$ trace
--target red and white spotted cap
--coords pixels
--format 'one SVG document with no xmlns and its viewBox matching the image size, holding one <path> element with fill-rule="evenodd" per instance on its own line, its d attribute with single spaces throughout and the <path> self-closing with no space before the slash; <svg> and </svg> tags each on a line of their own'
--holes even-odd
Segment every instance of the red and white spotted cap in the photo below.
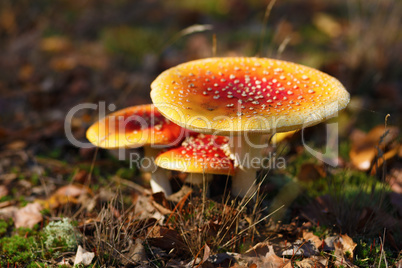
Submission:
<svg viewBox="0 0 402 268">
<path fill-rule="evenodd" d="M 140 147 L 146 145 L 176 145 L 181 142 L 185 135 L 187 130 L 173 123 L 162 115 L 151 103 L 146 105 L 134 106 L 120 110 L 109 115 L 95 123 L 88 129 L 86 135 L 88 140 L 93 144 L 100 147 L 110 149 L 129 147 Z"/>
<path fill-rule="evenodd" d="M 163 168 L 167 169 L 193 173 L 217 174 L 230 175 L 234 175 L 234 166 L 233 161 L 229 156 L 228 149 L 229 151 L 228 141 L 229 141 L 228 137 L 212 135 L 196 134 L 198 135 L 193 135 L 185 139 L 180 146 L 160 154 L 155 160 L 155 164 Z"/>
<path fill-rule="evenodd" d="M 316 124 L 335 115 L 339 111 L 346 107 L 349 101 L 349 94 L 338 80 L 324 73 L 312 68 L 289 62 L 264 58 L 229 57 L 225 58 L 210 58 L 188 62 L 166 70 L 153 81 L 151 95 L 152 101 L 162 114 L 180 126 L 203 133 L 218 133 L 222 135 L 244 132 L 267 133 L 288 131 Z"/>
</svg>

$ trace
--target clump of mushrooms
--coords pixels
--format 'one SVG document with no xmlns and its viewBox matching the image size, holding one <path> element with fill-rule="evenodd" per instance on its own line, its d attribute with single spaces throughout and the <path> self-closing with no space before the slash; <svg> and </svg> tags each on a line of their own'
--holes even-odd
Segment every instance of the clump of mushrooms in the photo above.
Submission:
<svg viewBox="0 0 402 268">
<path fill-rule="evenodd" d="M 172 193 L 170 183 L 165 171 L 154 164 L 154 160 L 160 152 L 162 147 L 174 146 L 180 143 L 186 135 L 187 131 L 164 117 L 152 104 L 148 104 L 126 108 L 113 113 L 93 124 L 87 131 L 86 135 L 88 140 L 96 146 L 108 149 L 131 148 L 144 147 L 144 156 L 148 161 L 147 166 L 139 165 L 143 172 L 151 172 L 151 180 L 150 182 L 153 192 L 163 192 L 167 195 Z"/>
<path fill-rule="evenodd" d="M 255 184 L 257 165 L 261 150 L 265 145 L 261 140 L 262 135 L 299 129 L 317 124 L 336 115 L 338 111 L 344 109 L 349 101 L 349 94 L 338 80 L 315 69 L 289 62 L 264 58 L 228 57 L 226 58 L 211 58 L 193 61 L 182 64 L 165 71 L 154 80 L 151 86 L 151 97 L 154 104 L 166 118 L 185 128 L 206 134 L 223 135 L 230 136 L 231 150 L 236 159 L 236 171 L 232 181 L 232 194 L 236 196 L 251 196 L 255 188 Z"/>
</svg>

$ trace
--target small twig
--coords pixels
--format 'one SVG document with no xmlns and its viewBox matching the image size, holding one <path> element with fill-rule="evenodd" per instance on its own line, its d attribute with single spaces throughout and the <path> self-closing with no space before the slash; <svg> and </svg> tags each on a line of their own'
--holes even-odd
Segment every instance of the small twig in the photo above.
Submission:
<svg viewBox="0 0 402 268">
<path fill-rule="evenodd" d="M 388 264 L 386 258 L 385 252 L 384 250 L 384 246 L 385 238 L 386 228 L 384 228 L 383 238 L 379 237 L 381 245 L 381 247 L 380 258 L 378 267 L 381 267 L 381 264 L 382 256 L 384 256 L 384 260 L 386 268 L 388 268 Z"/>
<path fill-rule="evenodd" d="M 212 39 L 213 44 L 212 45 L 212 56 L 215 57 L 216 57 L 217 47 L 217 41 L 216 34 L 213 34 Z"/>
<path fill-rule="evenodd" d="M 94 168 L 96 160 L 97 155 L 99 150 L 99 147 L 96 147 L 91 164 L 90 169 L 87 180 L 87 185 L 85 185 L 89 187 L 92 177 L 92 175 Z"/>
<path fill-rule="evenodd" d="M 105 243 L 116 252 L 124 258 L 124 259 L 130 263 L 135 265 L 140 264 L 129 259 L 123 254 L 115 248 L 109 243 L 106 240 Z"/>
<path fill-rule="evenodd" d="M 120 183 L 132 188 L 142 193 L 146 194 L 150 194 L 151 192 L 147 189 L 138 184 L 128 180 L 122 178 L 118 176 L 114 176 L 113 175 L 112 180 L 118 183 Z"/>
<path fill-rule="evenodd" d="M 266 25 L 270 14 L 272 9 L 276 2 L 276 0 L 271 0 L 267 6 L 267 8 L 266 8 L 263 20 L 262 25 L 260 36 L 260 39 L 259 50 L 256 56 L 261 56 L 262 53 L 263 41 L 265 35 L 266 29 Z"/>
<path fill-rule="evenodd" d="M 209 24 L 196 24 L 183 29 L 177 33 L 171 38 L 167 41 L 160 51 L 159 54 L 160 54 L 170 46 L 173 44 L 182 37 L 191 34 L 201 32 L 208 31 L 213 29 L 213 25 Z"/>
<path fill-rule="evenodd" d="M 277 54 L 277 58 L 279 59 L 282 53 L 283 53 L 291 39 L 290 35 L 289 37 L 288 35 L 282 42 L 278 48 Z"/>
<path fill-rule="evenodd" d="M 248 227 L 244 229 L 236 235 L 239 236 L 243 233 L 256 225 L 262 221 L 273 215 L 275 213 L 284 207 L 285 206 L 282 206 L 280 207 L 271 213 L 264 217 Z M 238 238 L 235 237 L 233 238 L 224 244 L 222 247 L 224 247 L 233 242 L 231 241 Z"/>
</svg>

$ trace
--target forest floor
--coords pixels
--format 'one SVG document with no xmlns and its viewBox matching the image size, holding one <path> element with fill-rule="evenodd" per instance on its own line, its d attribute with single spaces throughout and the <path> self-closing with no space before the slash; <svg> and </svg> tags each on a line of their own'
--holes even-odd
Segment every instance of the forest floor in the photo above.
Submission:
<svg viewBox="0 0 402 268">
<path fill-rule="evenodd" d="M 0 267 L 71 267 L 74 263 L 89 267 L 402 267 L 402 150 L 400 133 L 402 124 L 402 39 L 401 24 L 402 4 L 398 0 L 339 1 L 279 1 L 275 3 L 264 27 L 264 16 L 268 2 L 231 0 L 182 1 L 178 0 L 104 1 L 31 1 L 20 0 L 0 2 Z M 259 190 L 254 200 L 236 199 L 228 194 L 231 181 L 227 176 L 215 176 L 209 184 L 209 193 L 191 188 L 177 201 L 160 193 L 152 194 L 149 184 L 149 176 L 130 166 L 129 161 L 119 161 L 109 151 L 93 147 L 79 149 L 67 138 L 69 131 L 76 141 L 86 142 L 85 131 L 102 115 L 100 106 L 122 108 L 151 102 L 149 94 L 151 82 L 165 69 L 190 60 L 214 56 L 257 56 L 293 61 L 319 69 L 339 79 L 351 94 L 351 102 L 332 123 L 338 123 L 339 143 L 338 165 L 334 167 L 321 162 L 306 150 L 306 144 L 317 151 L 325 150 L 326 123 L 312 127 L 301 131 L 288 135 L 265 151 L 272 164 L 258 172 Z M 173 189 L 179 192 L 187 175 L 172 171 L 170 178 Z M 83 104 L 96 104 L 96 109 L 78 109 L 68 121 L 69 112 Z M 286 164 L 279 167 L 273 163 L 280 158 Z"/>
</svg>

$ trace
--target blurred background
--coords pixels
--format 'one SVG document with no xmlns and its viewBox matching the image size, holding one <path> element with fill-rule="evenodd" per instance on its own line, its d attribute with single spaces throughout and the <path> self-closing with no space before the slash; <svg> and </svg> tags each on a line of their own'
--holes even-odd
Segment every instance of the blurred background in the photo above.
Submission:
<svg viewBox="0 0 402 268">
<path fill-rule="evenodd" d="M 377 238 L 385 229 L 394 231 L 395 239 L 387 238 L 397 255 L 401 248 L 402 196 L 402 150 L 400 132 L 402 122 L 402 0 L 396 0 L 256 0 L 0 0 L 0 208 L 13 206 L 21 207 L 39 198 L 46 199 L 59 187 L 73 183 L 89 185 L 98 196 L 98 206 L 108 202 L 119 189 L 121 178 L 149 188 L 147 181 L 140 178 L 138 170 L 129 169 L 127 162 L 118 161 L 104 150 L 75 148 L 66 138 L 64 127 L 65 115 L 78 104 L 103 102 L 107 105 L 114 104 L 117 110 L 139 104 L 150 103 L 150 83 L 164 70 L 186 61 L 213 56 L 260 56 L 292 61 L 322 70 L 339 79 L 351 94 L 351 103 L 338 117 L 340 140 L 339 168 L 332 168 L 324 165 L 305 151 L 297 133 L 272 150 L 287 159 L 287 168 L 279 170 L 262 170 L 260 174 L 270 173 L 260 192 L 267 197 L 261 206 L 271 211 L 285 203 L 285 208 L 274 216 L 286 223 L 305 218 L 318 228 L 320 224 L 332 227 L 341 233 L 370 235 Z M 73 115 L 72 129 L 75 138 L 85 142 L 85 133 L 89 126 L 98 119 L 98 111 L 84 108 Z M 306 131 L 308 142 L 314 142 L 318 149 L 324 143 L 323 126 L 317 126 Z M 55 208 L 64 213 L 66 204 L 49 198 L 47 205 L 56 216 Z M 137 200 L 131 188 L 124 190 L 126 200 L 130 205 Z M 172 184 L 185 178 L 185 174 L 173 174 Z M 219 183 L 225 186 L 226 177 Z M 176 183 L 176 191 L 181 187 L 180 183 Z M 370 249 L 371 239 L 366 246 Z"/>
<path fill-rule="evenodd" d="M 71 108 L 80 103 L 104 101 L 115 104 L 118 109 L 143 103 L 150 103 L 150 84 L 161 71 L 180 63 L 195 59 L 213 56 L 213 39 L 216 35 L 216 56 L 253 56 L 270 57 L 297 62 L 322 70 L 339 79 L 353 96 L 348 108 L 350 119 L 362 129 L 368 130 L 376 124 L 383 123 L 386 114 L 390 113 L 389 124 L 401 125 L 402 103 L 402 33 L 401 29 L 402 5 L 399 0 L 327 0 L 294 0 L 276 1 L 264 26 L 264 17 L 269 1 L 257 0 L 186 0 L 117 0 L 54 1 L 2 0 L 0 6 L 0 145 L 19 140 L 29 143 L 48 140 L 44 147 L 64 143 L 64 117 Z M 97 118 L 97 112 L 92 110 L 78 112 L 73 120 L 74 133 L 77 139 L 84 139 L 85 129 Z"/>
</svg>

